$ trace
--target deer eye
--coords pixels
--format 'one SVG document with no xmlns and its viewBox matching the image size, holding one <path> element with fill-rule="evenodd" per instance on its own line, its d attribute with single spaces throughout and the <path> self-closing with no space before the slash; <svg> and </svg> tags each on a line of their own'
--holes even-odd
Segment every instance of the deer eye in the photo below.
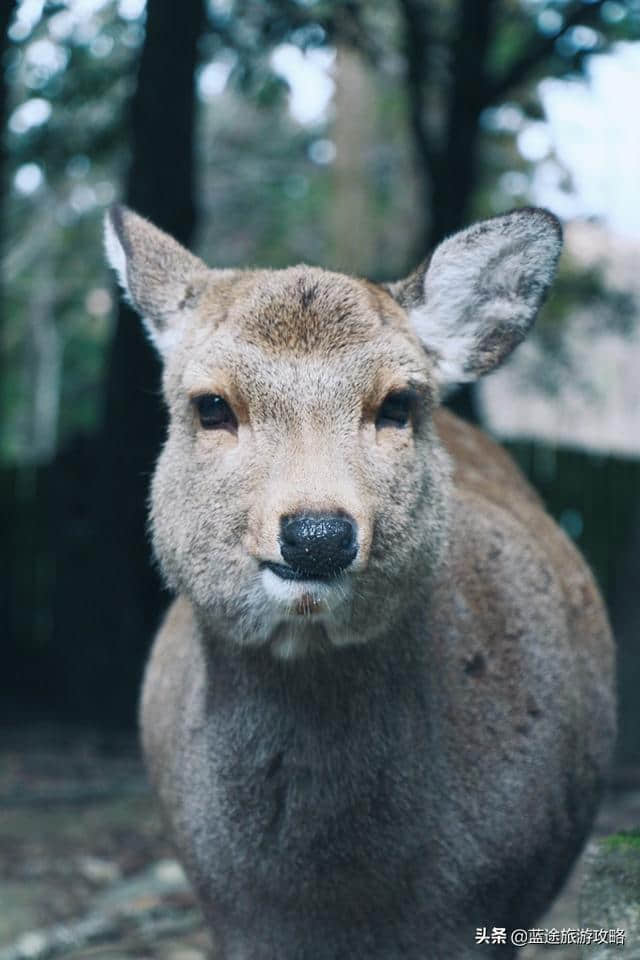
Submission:
<svg viewBox="0 0 640 960">
<path fill-rule="evenodd" d="M 193 402 L 197 410 L 201 426 L 206 429 L 224 429 L 235 431 L 237 427 L 237 422 L 234 413 L 225 399 L 219 395 L 205 394 L 194 398 Z"/>
<path fill-rule="evenodd" d="M 385 399 L 379 409 L 376 421 L 376 428 L 381 428 L 389 426 L 401 428 L 406 426 L 410 420 L 412 404 L 411 401 L 411 395 L 409 391 L 396 391 L 389 394 Z"/>
</svg>

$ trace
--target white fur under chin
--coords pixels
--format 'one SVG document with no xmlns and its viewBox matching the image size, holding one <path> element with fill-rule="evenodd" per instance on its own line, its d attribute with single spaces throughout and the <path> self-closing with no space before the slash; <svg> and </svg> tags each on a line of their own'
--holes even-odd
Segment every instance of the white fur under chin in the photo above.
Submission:
<svg viewBox="0 0 640 960">
<path fill-rule="evenodd" d="M 321 581 L 305 581 L 285 580 L 266 567 L 261 574 L 262 587 L 269 600 L 276 606 L 280 615 L 284 614 L 294 616 L 300 616 L 295 613 L 295 606 L 305 595 L 310 596 L 315 602 L 321 606 L 321 610 L 315 616 L 330 615 L 346 602 L 351 597 L 351 586 L 348 579 L 337 580 L 329 583 Z"/>
<path fill-rule="evenodd" d="M 349 603 L 352 591 L 350 580 L 346 578 L 329 583 L 318 581 L 305 582 L 284 580 L 267 568 L 261 572 L 261 581 L 270 615 L 271 625 L 267 642 L 274 657 L 281 660 L 290 660 L 302 657 L 328 642 L 332 647 L 341 647 L 363 642 L 362 638 L 352 633 L 340 619 L 340 609 Z M 310 596 L 319 609 L 315 613 L 296 613 L 296 606 L 305 595 Z"/>
</svg>

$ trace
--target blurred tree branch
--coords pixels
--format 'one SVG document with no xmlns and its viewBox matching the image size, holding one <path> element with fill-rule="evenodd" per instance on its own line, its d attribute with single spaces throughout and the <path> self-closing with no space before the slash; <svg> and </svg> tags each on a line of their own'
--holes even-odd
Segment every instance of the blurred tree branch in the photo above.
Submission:
<svg viewBox="0 0 640 960">
<path fill-rule="evenodd" d="M 598 24 L 605 0 L 574 3 L 563 15 L 562 25 L 551 35 L 543 35 L 531 24 L 519 52 L 496 76 L 492 76 L 488 67 L 489 54 L 503 19 L 497 17 L 501 7 L 499 0 L 459 0 L 447 43 L 449 48 L 448 92 L 444 98 L 439 133 L 430 114 L 433 106 L 429 88 L 433 85 L 432 64 L 436 44 L 443 41 L 434 39 L 435 25 L 442 12 L 436 0 L 398 0 L 404 27 L 410 119 L 426 208 L 430 213 L 430 221 L 425 228 L 424 246 L 430 248 L 447 234 L 460 227 L 466 216 L 468 201 L 475 185 L 477 144 L 479 137 L 479 118 L 484 109 L 500 101 L 527 82 L 557 51 L 557 42 L 576 26 Z M 565 60 L 567 70 L 581 61 L 585 52 L 577 50 L 573 58 Z"/>
<path fill-rule="evenodd" d="M 251 3 L 243 5 L 241 16 L 235 10 L 228 13 L 222 13 L 208 7 L 207 18 L 210 31 L 227 47 L 233 50 L 247 68 L 260 53 L 282 43 L 300 40 L 300 33 L 306 29 L 319 28 L 323 33 L 323 43 L 350 46 L 357 50 L 371 63 L 376 64 L 381 54 L 380 46 L 365 23 L 365 6 L 358 0 L 341 0 L 337 3 L 323 2 L 307 7 L 293 0 L 271 0 L 270 3 Z"/>
<path fill-rule="evenodd" d="M 418 181 L 422 195 L 422 209 L 426 211 L 422 248 L 430 250 L 447 235 L 462 227 L 467 216 L 470 199 L 477 184 L 480 117 L 483 110 L 508 96 L 510 92 L 525 83 L 557 51 L 557 41 L 576 25 L 597 23 L 605 0 L 575 4 L 563 14 L 563 23 L 554 35 L 543 35 L 532 24 L 519 52 L 502 70 L 498 76 L 491 76 L 488 62 L 500 23 L 498 13 L 504 5 L 497 0 L 459 0 L 448 38 L 450 56 L 446 94 L 441 100 L 441 118 L 437 130 L 432 117 L 433 101 L 430 90 L 433 85 L 434 30 L 441 11 L 436 0 L 398 0 L 404 24 L 407 87 L 410 121 L 417 161 Z M 459 393 L 462 405 L 459 412 L 473 415 L 472 390 L 467 388 Z"/>
<path fill-rule="evenodd" d="M 562 27 L 557 33 L 546 36 L 536 32 L 532 35 L 526 48 L 504 71 L 501 75 L 488 82 L 485 89 L 483 106 L 489 106 L 504 98 L 513 90 L 529 80 L 531 76 L 555 51 L 558 40 L 575 26 L 593 24 L 598 22 L 601 10 L 607 0 L 595 0 L 595 2 L 576 4 L 573 9 L 563 14 L 564 20 Z"/>
</svg>

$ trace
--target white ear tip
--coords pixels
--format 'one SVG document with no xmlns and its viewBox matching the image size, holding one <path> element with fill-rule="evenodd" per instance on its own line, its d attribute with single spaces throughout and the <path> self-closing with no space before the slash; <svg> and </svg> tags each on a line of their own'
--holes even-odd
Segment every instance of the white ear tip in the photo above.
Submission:
<svg viewBox="0 0 640 960">
<path fill-rule="evenodd" d="M 107 258 L 110 265 L 116 272 L 120 283 L 124 290 L 127 291 L 126 258 L 124 249 L 115 229 L 112 218 L 112 214 L 109 210 L 105 215 L 104 222 L 104 245 Z"/>
</svg>

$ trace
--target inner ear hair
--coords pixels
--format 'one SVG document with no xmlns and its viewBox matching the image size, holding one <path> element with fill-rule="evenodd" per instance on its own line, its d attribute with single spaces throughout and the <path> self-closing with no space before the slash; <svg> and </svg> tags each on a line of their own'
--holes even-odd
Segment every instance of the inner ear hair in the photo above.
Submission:
<svg viewBox="0 0 640 960">
<path fill-rule="evenodd" d="M 522 208 L 476 224 L 444 240 L 427 260 L 402 281 L 386 285 L 386 289 L 405 309 L 426 350 L 432 355 L 441 384 L 470 381 L 494 368 L 506 358 L 528 333 L 553 279 L 562 244 L 562 232 L 558 219 L 547 211 L 537 208 Z"/>
<path fill-rule="evenodd" d="M 105 246 L 108 260 L 115 270 L 126 297 L 137 312 L 141 315 L 153 343 L 163 354 L 178 341 L 182 334 L 181 314 L 195 305 L 206 284 L 211 272 L 205 264 L 170 236 L 136 213 L 121 205 L 115 205 L 107 214 L 105 220 Z"/>
</svg>

